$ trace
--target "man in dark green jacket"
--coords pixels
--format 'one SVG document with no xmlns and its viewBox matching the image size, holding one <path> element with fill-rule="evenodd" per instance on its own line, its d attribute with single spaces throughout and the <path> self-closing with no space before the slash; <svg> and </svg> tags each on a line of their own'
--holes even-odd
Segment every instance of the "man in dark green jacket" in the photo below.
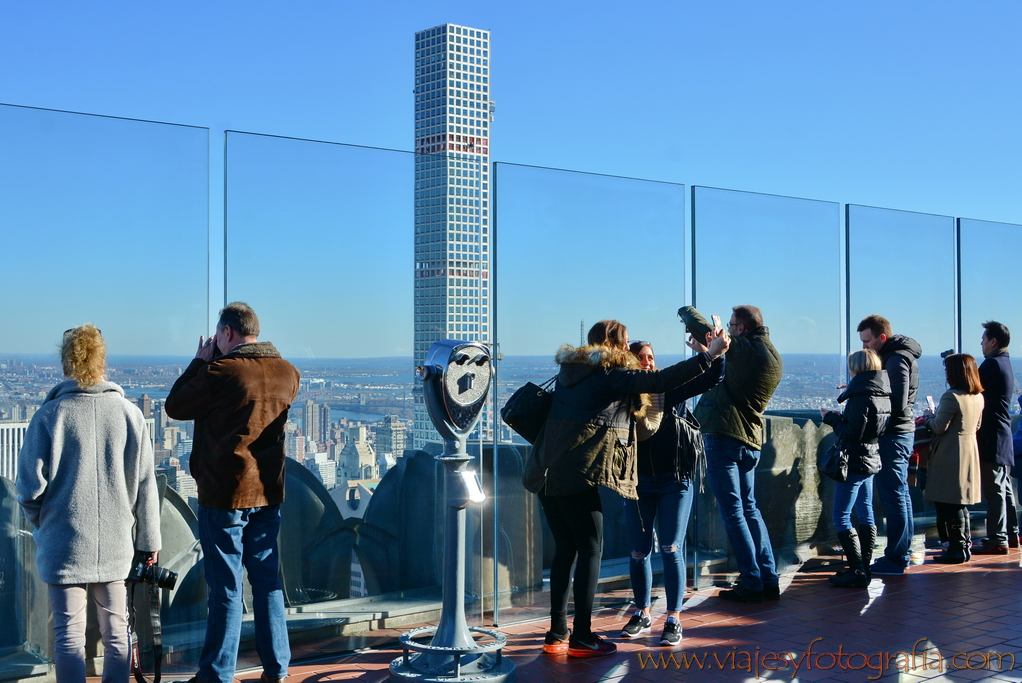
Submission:
<svg viewBox="0 0 1022 683">
<path fill-rule="evenodd" d="M 763 413 L 782 376 L 782 360 L 770 340 L 759 309 L 751 304 L 733 307 L 728 331 L 733 340 L 726 356 L 726 368 L 724 380 L 701 397 L 695 410 L 704 438 L 707 462 L 707 478 L 716 498 L 740 573 L 738 585 L 730 590 L 721 591 L 720 597 L 731 601 L 756 603 L 779 598 L 778 577 L 771 545 L 765 524 L 755 500 L 755 470 L 760 458 L 764 430 Z M 690 333 L 701 339 L 712 328 L 694 307 L 682 307 L 678 313 Z"/>
</svg>

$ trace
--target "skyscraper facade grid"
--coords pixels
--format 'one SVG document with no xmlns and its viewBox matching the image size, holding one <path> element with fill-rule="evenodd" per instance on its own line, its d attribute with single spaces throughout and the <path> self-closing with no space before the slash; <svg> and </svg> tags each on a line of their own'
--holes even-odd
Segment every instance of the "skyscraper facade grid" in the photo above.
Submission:
<svg viewBox="0 0 1022 683">
<path fill-rule="evenodd" d="M 415 181 L 414 363 L 421 366 L 432 342 L 447 338 L 491 343 L 490 268 L 492 226 L 490 196 L 490 133 L 494 106 L 490 94 L 490 31 L 449 24 L 444 24 L 415 34 Z M 413 446 L 419 448 L 439 438 L 426 412 L 421 385 L 415 387 Z M 478 437 L 489 439 L 491 424 L 489 410 L 485 410 L 478 427 Z"/>
</svg>

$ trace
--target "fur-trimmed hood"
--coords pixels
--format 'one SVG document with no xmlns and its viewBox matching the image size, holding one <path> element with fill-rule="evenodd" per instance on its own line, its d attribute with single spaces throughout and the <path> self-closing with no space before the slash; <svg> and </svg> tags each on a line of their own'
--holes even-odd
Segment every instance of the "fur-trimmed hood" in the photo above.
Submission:
<svg viewBox="0 0 1022 683">
<path fill-rule="evenodd" d="M 280 354 L 272 343 L 263 341 L 265 342 L 253 342 L 240 344 L 230 351 L 227 355 L 231 355 L 257 357 L 280 357 Z"/>
<path fill-rule="evenodd" d="M 642 370 L 637 359 L 624 349 L 614 349 L 604 346 L 564 347 L 557 352 L 556 361 L 560 367 L 550 412 L 523 471 L 523 482 L 528 490 L 550 496 L 567 496 L 597 485 L 606 487 L 631 500 L 637 499 L 636 445 L 638 440 L 638 421 L 645 418 L 652 393 L 663 393 L 687 383 L 705 372 L 712 362 L 706 352 L 656 372 Z"/>
<path fill-rule="evenodd" d="M 555 361 L 560 367 L 558 379 L 564 386 L 572 387 L 578 384 L 598 370 L 606 372 L 619 368 L 633 370 L 642 369 L 638 359 L 628 350 L 602 345 L 591 345 L 576 347 L 566 344 L 560 347 L 555 357 Z M 649 394 L 639 394 L 632 407 L 632 414 L 639 419 L 643 418 L 652 403 Z"/>
</svg>

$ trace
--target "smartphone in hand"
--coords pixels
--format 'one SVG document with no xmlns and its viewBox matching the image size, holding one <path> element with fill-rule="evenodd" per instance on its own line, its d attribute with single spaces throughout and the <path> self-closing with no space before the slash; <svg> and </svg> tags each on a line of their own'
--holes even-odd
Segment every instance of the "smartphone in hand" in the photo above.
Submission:
<svg viewBox="0 0 1022 683">
<path fill-rule="evenodd" d="M 721 319 L 719 315 L 714 314 L 710 317 L 713 323 L 714 330 L 718 330 L 722 329 L 722 323 Z"/>
</svg>

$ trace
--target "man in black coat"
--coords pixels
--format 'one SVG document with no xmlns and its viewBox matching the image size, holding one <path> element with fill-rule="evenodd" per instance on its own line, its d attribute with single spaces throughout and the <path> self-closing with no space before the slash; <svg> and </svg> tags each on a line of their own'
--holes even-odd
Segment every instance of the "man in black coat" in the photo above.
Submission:
<svg viewBox="0 0 1022 683">
<path fill-rule="evenodd" d="M 907 480 L 909 461 L 914 444 L 914 404 L 919 382 L 917 360 L 921 355 L 921 346 L 914 340 L 906 336 L 893 334 L 891 324 L 886 318 L 874 314 L 862 319 L 857 328 L 864 349 L 871 349 L 878 353 L 889 379 L 891 391 L 891 415 L 886 432 L 879 438 L 879 445 L 882 469 L 874 478 L 874 487 L 885 512 L 887 543 L 884 554 L 872 563 L 871 573 L 881 575 L 902 575 L 910 562 L 914 531 L 913 508 Z"/>
<path fill-rule="evenodd" d="M 1010 469 L 1014 462 L 1009 406 L 1014 390 L 1014 378 L 1007 349 L 1010 339 L 1009 329 L 1000 322 L 990 321 L 983 324 L 984 330 L 981 340 L 981 346 L 985 359 L 978 369 L 983 388 L 984 406 L 981 425 L 977 434 L 983 495 L 987 502 L 987 538 L 972 551 L 976 554 L 1008 554 L 1010 531 L 1013 530 L 1014 547 L 1018 547 L 1018 526 L 1010 477 Z"/>
</svg>

